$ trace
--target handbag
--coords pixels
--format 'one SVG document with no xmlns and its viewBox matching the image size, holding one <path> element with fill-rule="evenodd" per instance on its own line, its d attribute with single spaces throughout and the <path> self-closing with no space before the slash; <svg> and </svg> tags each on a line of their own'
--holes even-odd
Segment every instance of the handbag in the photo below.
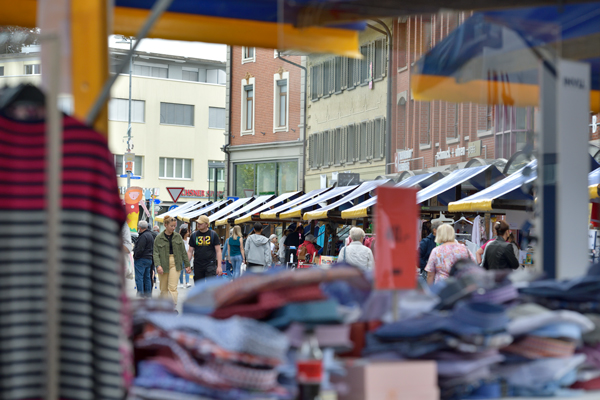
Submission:
<svg viewBox="0 0 600 400">
<path fill-rule="evenodd" d="M 247 267 L 246 263 L 242 263 L 240 267 L 240 275 L 241 275 L 246 271 Z"/>
</svg>

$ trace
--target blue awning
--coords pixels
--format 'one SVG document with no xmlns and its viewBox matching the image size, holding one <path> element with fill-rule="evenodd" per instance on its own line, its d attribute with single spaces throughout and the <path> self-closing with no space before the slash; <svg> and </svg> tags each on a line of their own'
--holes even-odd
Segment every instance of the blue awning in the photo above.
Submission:
<svg viewBox="0 0 600 400">
<path fill-rule="evenodd" d="M 527 193 L 522 190 L 522 186 L 537 180 L 537 160 L 534 160 L 521 169 L 506 178 L 487 188 L 473 195 L 461 200 L 455 202 L 451 202 L 448 206 L 448 210 L 453 212 L 468 211 L 493 211 L 493 202 L 496 200 L 518 200 L 533 201 L 533 196 Z"/>
<path fill-rule="evenodd" d="M 420 204 L 432 198 L 437 196 L 439 203 L 446 205 L 453 201 L 460 200 L 456 198 L 456 187 L 468 182 L 478 190 L 482 190 L 505 177 L 494 165 L 486 165 L 477 167 L 455 170 L 450 174 L 417 193 L 417 204 Z M 489 181 L 486 183 L 486 177 L 489 173 Z"/>
<path fill-rule="evenodd" d="M 313 211 L 306 212 L 303 217 L 304 220 L 325 219 L 330 216 L 330 212 L 335 211 L 343 211 L 353 206 L 355 200 L 360 198 L 364 201 L 364 197 L 370 197 L 370 193 L 378 187 L 389 182 L 388 178 L 380 180 L 370 181 L 362 183 L 356 190 L 351 192 L 338 201 Z"/>
<path fill-rule="evenodd" d="M 325 188 L 323 189 L 316 189 L 299 197 L 288 202 L 271 210 L 265 211 L 260 214 L 260 218 L 265 220 L 278 218 L 279 214 L 308 201 L 326 192 L 331 190 L 333 188 Z"/>
<path fill-rule="evenodd" d="M 425 188 L 442 177 L 442 173 L 437 172 L 429 173 L 412 176 L 394 185 L 394 187 L 402 187 L 406 188 L 420 186 L 418 187 Z M 345 219 L 355 219 L 368 217 L 370 213 L 370 208 L 377 204 L 377 196 L 372 197 L 372 198 L 342 212 L 341 216 Z"/>
<path fill-rule="evenodd" d="M 317 207 L 320 208 L 322 203 L 327 203 L 334 200 L 339 196 L 345 195 L 347 193 L 357 188 L 358 186 L 357 184 L 352 186 L 338 187 L 333 188 L 322 194 L 308 201 L 286 211 L 280 214 L 279 219 L 301 218 L 306 211 L 311 211 Z"/>
<path fill-rule="evenodd" d="M 177 216 L 177 218 L 185 222 L 190 222 L 190 220 L 217 210 L 233 202 L 232 200 L 223 200 L 212 204 L 209 206 L 199 209 L 189 209 L 179 213 Z"/>
</svg>

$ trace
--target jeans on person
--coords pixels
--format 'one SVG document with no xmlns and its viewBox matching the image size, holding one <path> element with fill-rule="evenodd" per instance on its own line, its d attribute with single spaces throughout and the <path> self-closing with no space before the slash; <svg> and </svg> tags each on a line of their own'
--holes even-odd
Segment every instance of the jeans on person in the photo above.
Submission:
<svg viewBox="0 0 600 400">
<path fill-rule="evenodd" d="M 183 277 L 185 273 L 185 278 L 186 284 L 189 284 L 189 275 L 186 271 L 185 269 L 185 265 L 182 264 L 182 269 L 179 278 L 179 283 L 182 284 L 183 284 Z"/>
<path fill-rule="evenodd" d="M 233 268 L 233 278 L 235 279 L 239 277 L 241 273 L 241 266 L 243 259 L 241 254 L 239 255 L 229 257 Z"/>
<path fill-rule="evenodd" d="M 151 271 L 152 261 L 151 259 L 138 259 L 134 261 L 135 275 L 135 282 L 138 296 L 145 297 L 151 297 L 152 293 Z"/>
</svg>

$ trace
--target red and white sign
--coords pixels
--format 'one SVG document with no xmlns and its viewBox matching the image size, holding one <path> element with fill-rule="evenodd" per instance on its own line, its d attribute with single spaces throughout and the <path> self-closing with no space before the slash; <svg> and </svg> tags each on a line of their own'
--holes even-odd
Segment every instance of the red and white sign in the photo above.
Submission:
<svg viewBox="0 0 600 400">
<path fill-rule="evenodd" d="M 185 189 L 186 188 L 180 187 L 166 187 L 167 191 L 173 200 L 174 203 L 176 203 L 179 198 Z"/>
<path fill-rule="evenodd" d="M 381 290 L 412 289 L 416 287 L 418 262 L 417 253 L 417 220 L 419 216 L 419 210 L 416 200 L 417 190 L 405 188 L 379 187 L 377 191 L 376 222 L 375 283 L 376 289 Z"/>
</svg>

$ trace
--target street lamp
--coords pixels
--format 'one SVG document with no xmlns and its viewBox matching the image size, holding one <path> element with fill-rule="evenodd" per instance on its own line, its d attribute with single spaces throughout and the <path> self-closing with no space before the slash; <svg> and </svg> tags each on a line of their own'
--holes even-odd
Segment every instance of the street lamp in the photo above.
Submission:
<svg viewBox="0 0 600 400">
<path fill-rule="evenodd" d="M 129 73 L 129 89 L 128 112 L 128 119 L 127 142 L 127 153 L 131 153 L 131 127 L 132 93 L 132 80 L 133 58 L 133 54 L 130 58 Z M 133 38 L 129 37 L 122 36 L 120 41 L 115 42 L 119 44 L 129 43 L 131 52 L 133 48 Z M 126 171 L 127 177 L 127 187 L 129 190 L 132 171 Z"/>
</svg>

